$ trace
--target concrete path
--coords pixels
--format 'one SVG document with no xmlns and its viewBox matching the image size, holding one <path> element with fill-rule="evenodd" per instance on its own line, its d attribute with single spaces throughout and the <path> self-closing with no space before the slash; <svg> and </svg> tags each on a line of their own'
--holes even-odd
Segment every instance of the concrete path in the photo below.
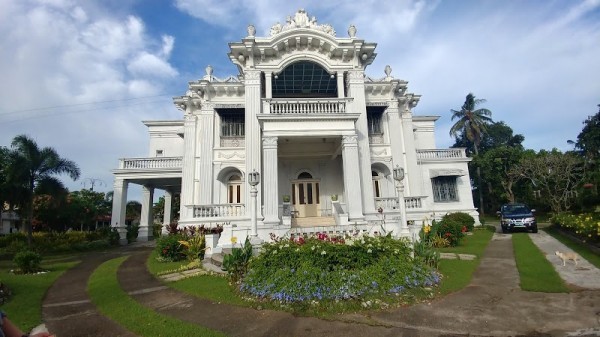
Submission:
<svg viewBox="0 0 600 337">
<path fill-rule="evenodd" d="M 119 269 L 118 278 L 122 288 L 140 303 L 162 314 L 220 331 L 231 336 L 410 336 L 418 337 L 450 336 L 519 336 L 523 337 L 570 336 L 600 336 L 600 290 L 587 290 L 566 294 L 553 294 L 521 292 L 512 247 L 511 235 L 496 233 L 482 256 L 480 265 L 474 274 L 471 284 L 463 290 L 434 301 L 409 307 L 377 312 L 342 315 L 326 320 L 309 317 L 296 317 L 288 313 L 266 310 L 258 310 L 223 304 L 193 297 L 164 286 L 163 282 L 153 277 L 144 265 L 151 248 L 146 248 L 122 252 L 130 256 Z M 102 262 L 118 255 L 111 256 L 93 256 L 79 266 L 64 274 L 49 291 L 44 302 L 43 316 L 50 329 L 60 337 L 81 336 L 134 336 L 97 312 L 87 297 L 85 290 L 87 279 L 93 270 Z"/>
<path fill-rule="evenodd" d="M 577 267 L 573 261 L 567 261 L 564 267 L 563 262 L 554 252 L 559 251 L 562 253 L 569 252 L 573 252 L 572 250 L 545 232 L 540 230 L 537 234 L 528 234 L 532 240 L 547 257 L 564 281 L 579 288 L 590 289 L 600 289 L 600 270 L 586 260 L 580 257 Z"/>
</svg>

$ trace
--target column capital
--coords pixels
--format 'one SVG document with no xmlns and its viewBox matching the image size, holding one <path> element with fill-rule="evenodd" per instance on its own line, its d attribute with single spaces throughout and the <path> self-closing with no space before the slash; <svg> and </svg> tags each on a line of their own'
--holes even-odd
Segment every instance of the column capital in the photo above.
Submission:
<svg viewBox="0 0 600 337">
<path fill-rule="evenodd" d="M 346 79 L 347 84 L 364 84 L 364 71 L 362 70 L 349 70 Z"/>
<path fill-rule="evenodd" d="M 352 146 L 352 145 L 356 146 L 358 143 L 358 136 L 356 135 L 344 135 L 346 136 L 342 136 L 342 144 L 345 146 Z"/>
<path fill-rule="evenodd" d="M 278 137 L 274 136 L 263 136 L 262 139 L 263 144 L 263 148 L 277 148 L 278 142 Z"/>
<path fill-rule="evenodd" d="M 257 70 L 246 70 L 245 69 L 244 74 L 245 85 L 260 85 L 260 79 L 261 71 Z"/>
</svg>

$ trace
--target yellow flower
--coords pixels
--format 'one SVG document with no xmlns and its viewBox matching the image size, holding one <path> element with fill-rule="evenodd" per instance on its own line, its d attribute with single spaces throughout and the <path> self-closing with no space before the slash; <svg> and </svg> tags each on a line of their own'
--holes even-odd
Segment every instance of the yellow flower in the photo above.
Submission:
<svg viewBox="0 0 600 337">
<path fill-rule="evenodd" d="M 233 236 L 232 238 L 231 236 L 231 240 L 230 238 L 232 244 L 236 244 L 237 242 L 237 237 Z"/>
<path fill-rule="evenodd" d="M 427 225 L 425 226 L 424 227 L 424 233 L 426 233 L 426 234 L 430 232 L 431 230 L 431 226 Z"/>
</svg>

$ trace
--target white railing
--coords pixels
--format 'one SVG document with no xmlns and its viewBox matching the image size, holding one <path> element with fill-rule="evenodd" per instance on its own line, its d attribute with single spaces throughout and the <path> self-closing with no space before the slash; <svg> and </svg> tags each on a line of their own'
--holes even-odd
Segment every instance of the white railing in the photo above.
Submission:
<svg viewBox="0 0 600 337">
<path fill-rule="evenodd" d="M 122 169 L 163 169 L 182 168 L 182 157 L 158 157 L 154 158 L 128 158 L 120 159 L 119 168 Z"/>
<path fill-rule="evenodd" d="M 342 114 L 347 112 L 347 104 L 350 99 L 346 98 L 325 98 L 323 99 L 268 99 L 264 100 L 266 109 L 265 113 L 278 114 Z"/>
<path fill-rule="evenodd" d="M 363 233 L 370 233 L 374 230 L 376 226 L 372 225 L 347 225 L 341 226 L 337 225 L 335 226 L 326 226 L 304 227 L 296 227 L 289 230 L 288 233 L 291 236 L 313 236 L 319 234 L 324 234 L 340 236 L 354 236 Z"/>
<path fill-rule="evenodd" d="M 398 209 L 398 198 L 396 197 L 379 197 L 375 198 L 375 208 L 377 209 L 381 208 L 384 210 L 389 210 Z"/>
<path fill-rule="evenodd" d="M 435 160 L 442 159 L 455 159 L 466 158 L 465 148 L 458 148 L 454 149 L 439 149 L 421 150 L 417 150 L 417 159 Z"/>
<path fill-rule="evenodd" d="M 381 207 L 384 211 L 391 210 L 398 210 L 398 197 L 379 197 L 375 199 L 375 208 L 378 209 Z M 406 209 L 413 209 L 422 208 L 423 203 L 422 200 L 425 197 L 405 197 L 405 205 Z"/>
<path fill-rule="evenodd" d="M 193 218 L 223 218 L 240 217 L 245 215 L 245 204 L 214 204 L 212 205 L 198 205 L 193 207 Z"/>
<path fill-rule="evenodd" d="M 405 205 L 406 209 L 415 209 L 422 208 L 423 203 L 422 201 L 423 197 L 405 197 Z"/>
</svg>

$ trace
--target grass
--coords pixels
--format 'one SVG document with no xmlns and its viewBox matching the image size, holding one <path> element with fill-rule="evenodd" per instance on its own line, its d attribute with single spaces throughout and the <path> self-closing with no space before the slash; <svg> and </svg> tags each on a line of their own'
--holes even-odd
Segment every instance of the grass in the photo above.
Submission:
<svg viewBox="0 0 600 337">
<path fill-rule="evenodd" d="M 181 267 L 186 265 L 190 262 L 185 259 L 180 261 L 170 262 L 160 262 L 156 259 L 159 255 L 157 251 L 153 250 L 150 255 L 146 263 L 148 270 L 155 276 L 163 272 L 167 271 L 176 270 Z"/>
<path fill-rule="evenodd" d="M 218 302 L 241 306 L 250 306 L 250 302 L 242 300 L 229 284 L 226 277 L 211 275 L 203 275 L 195 277 L 183 279 L 169 284 L 170 287 L 191 295 L 194 296 L 207 299 Z"/>
<path fill-rule="evenodd" d="M 116 276 L 118 268 L 127 257 L 122 257 L 105 262 L 96 269 L 88 281 L 88 292 L 93 302 L 101 313 L 121 325 L 128 330 L 145 337 L 178 336 L 226 336 L 220 332 L 154 312 L 150 309 L 143 306 L 130 297 L 121 289 Z"/>
<path fill-rule="evenodd" d="M 495 228 L 487 226 L 473 231 L 473 235 L 465 236 L 459 245 L 455 247 L 440 248 L 436 250 L 440 252 L 466 254 L 472 254 L 477 256 L 477 259 L 471 261 L 461 260 L 441 260 L 439 264 L 438 269 L 444 276 L 439 287 L 439 293 L 443 295 L 457 291 L 464 288 L 470 283 L 473 274 L 479 265 L 481 257 L 493 235 Z"/>
<path fill-rule="evenodd" d="M 0 280 L 7 285 L 13 294 L 11 298 L 2 308 L 9 316 L 11 320 L 24 331 L 28 331 L 42 322 L 41 311 L 43 297 L 48 289 L 60 275 L 77 264 L 77 261 L 59 262 L 46 261 L 42 263 L 42 268 L 51 271 L 45 274 L 31 275 L 24 274 L 16 275 L 3 270 L 0 274 Z M 3 265 L 8 264 L 3 261 Z"/>
<path fill-rule="evenodd" d="M 519 272 L 521 289 L 527 291 L 554 293 L 559 293 L 568 292 L 569 290 L 552 265 L 538 248 L 531 240 L 528 234 L 524 233 L 514 233 L 512 236 L 513 246 L 517 268 Z"/>
<path fill-rule="evenodd" d="M 592 251 L 584 244 L 569 237 L 562 234 L 557 228 L 551 226 L 544 229 L 547 233 L 574 251 L 578 254 L 583 258 L 598 268 L 600 268 L 600 256 Z"/>
</svg>

